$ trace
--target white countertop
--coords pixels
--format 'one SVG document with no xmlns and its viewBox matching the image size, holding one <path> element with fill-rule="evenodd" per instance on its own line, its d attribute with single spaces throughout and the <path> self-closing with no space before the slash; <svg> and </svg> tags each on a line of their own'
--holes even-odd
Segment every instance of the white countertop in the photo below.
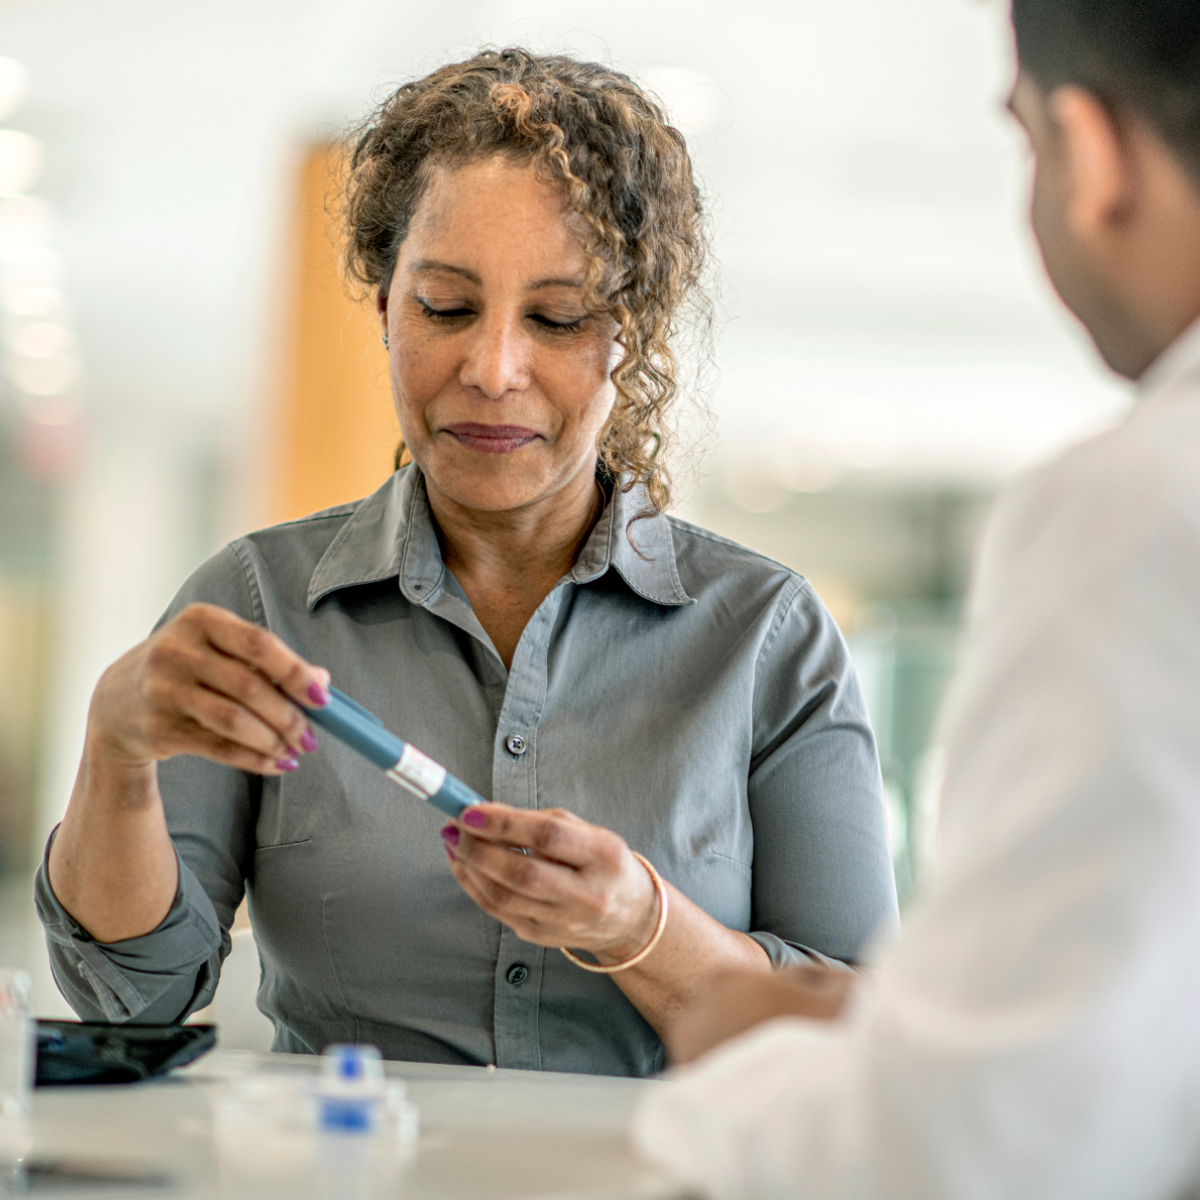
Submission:
<svg viewBox="0 0 1200 1200">
<path fill-rule="evenodd" d="M 282 1148 L 243 1142 L 234 1155 L 216 1132 L 215 1106 L 237 1081 L 249 1075 L 315 1073 L 317 1062 L 311 1057 L 217 1050 L 170 1078 L 136 1085 L 40 1089 L 34 1094 L 33 1159 L 62 1158 L 145 1164 L 173 1177 L 171 1194 L 192 1197 L 319 1197 L 323 1200 L 371 1200 L 379 1196 L 402 1196 L 409 1200 L 506 1200 L 511 1197 L 662 1200 L 682 1194 L 667 1180 L 636 1163 L 626 1145 L 625 1126 L 640 1081 L 603 1077 L 388 1062 L 387 1074 L 404 1079 L 420 1112 L 420 1139 L 410 1160 L 380 1176 L 356 1167 L 353 1137 L 330 1140 L 311 1137 Z M 102 1191 L 71 1189 L 70 1195 L 139 1196 L 168 1195 L 160 1189 L 107 1187 Z"/>
</svg>

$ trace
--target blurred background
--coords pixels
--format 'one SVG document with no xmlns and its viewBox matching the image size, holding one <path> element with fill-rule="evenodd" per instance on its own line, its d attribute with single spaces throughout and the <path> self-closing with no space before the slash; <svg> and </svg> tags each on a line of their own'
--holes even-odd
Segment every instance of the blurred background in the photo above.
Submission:
<svg viewBox="0 0 1200 1200">
<path fill-rule="evenodd" d="M 897 879 L 906 897 L 918 883 L 933 847 L 939 768 L 934 719 L 954 659 L 973 544 L 990 499 L 1003 480 L 1116 418 L 1128 401 L 1050 295 L 1024 222 L 1027 151 L 1002 107 L 1012 66 L 1004 5 L 973 0 L 746 0 L 734 10 L 711 1 L 550 0 L 205 0 L 4 0 L 0 11 L 0 695 L 0 962 L 40 962 L 40 934 L 30 925 L 29 874 L 72 785 L 90 692 L 102 668 L 145 634 L 188 571 L 228 540 L 254 527 L 369 493 L 388 475 L 396 434 L 375 325 L 340 291 L 325 198 L 337 135 L 400 81 L 486 44 L 568 51 L 612 63 L 655 89 L 689 137 L 711 205 L 723 278 L 714 433 L 682 468 L 681 514 L 783 562 L 809 577 L 843 626 L 866 685 L 883 759 Z M 44 1015 L 64 1010 L 41 971 L 34 1003 Z"/>
</svg>

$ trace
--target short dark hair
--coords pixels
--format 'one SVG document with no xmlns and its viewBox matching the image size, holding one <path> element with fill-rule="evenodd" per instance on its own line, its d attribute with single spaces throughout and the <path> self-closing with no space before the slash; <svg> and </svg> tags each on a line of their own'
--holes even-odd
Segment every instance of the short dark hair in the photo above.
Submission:
<svg viewBox="0 0 1200 1200">
<path fill-rule="evenodd" d="M 1012 16 L 1021 67 L 1047 91 L 1068 83 L 1085 87 L 1116 112 L 1127 111 L 1149 122 L 1195 178 L 1200 181 L 1200 0 L 1012 0 Z"/>
</svg>

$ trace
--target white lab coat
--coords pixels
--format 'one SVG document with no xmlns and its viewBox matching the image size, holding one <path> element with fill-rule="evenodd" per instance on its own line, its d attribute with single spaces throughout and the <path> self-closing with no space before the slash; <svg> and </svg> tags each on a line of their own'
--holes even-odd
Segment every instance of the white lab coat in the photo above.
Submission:
<svg viewBox="0 0 1200 1200">
<path fill-rule="evenodd" d="M 671 1082 L 648 1087 L 634 1116 L 633 1137 L 639 1152 L 719 1197 L 924 1200 L 1175 1200 L 1196 1185 L 1200 1155 L 1200 326 L 1199 321 L 1168 350 L 1143 381 L 1139 402 L 1121 423 L 1021 482 L 998 503 L 984 540 L 972 607 L 966 664 L 952 692 L 938 868 L 926 898 L 910 909 L 900 941 L 882 952 L 876 976 L 844 1021 L 829 1027 L 793 1019 L 775 1021 L 720 1048 Z"/>
</svg>

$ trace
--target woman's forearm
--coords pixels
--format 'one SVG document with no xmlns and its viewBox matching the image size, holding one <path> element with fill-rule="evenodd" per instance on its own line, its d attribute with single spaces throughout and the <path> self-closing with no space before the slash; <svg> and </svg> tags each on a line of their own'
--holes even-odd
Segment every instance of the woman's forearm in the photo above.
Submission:
<svg viewBox="0 0 1200 1200">
<path fill-rule="evenodd" d="M 565 946 L 594 953 L 601 965 L 612 966 L 634 957 L 650 942 L 659 921 L 659 907 L 651 877 L 623 839 L 610 830 L 589 823 L 562 809 L 526 810 L 492 802 L 473 807 L 442 830 L 452 871 L 466 892 L 485 911 L 505 923 L 525 940 L 550 947 Z M 660 940 L 640 963 L 610 976 L 662 1038 L 683 1009 L 699 997 L 713 979 L 731 970 L 772 971 L 769 955 L 753 938 L 722 925 L 671 885 L 663 883 L 668 890 L 668 918 Z"/>
<path fill-rule="evenodd" d="M 95 739 L 89 737 L 68 808 L 49 854 L 50 886 L 67 912 L 98 942 L 111 943 L 149 933 L 160 924 L 171 907 L 178 885 L 177 859 L 168 831 L 157 783 L 157 769 L 154 761 L 133 766 L 114 760 Z"/>
<path fill-rule="evenodd" d="M 725 927 L 669 884 L 664 884 L 669 894 L 669 917 L 658 944 L 640 964 L 610 976 L 661 1038 L 668 1040 L 673 1022 L 702 997 L 715 979 L 727 971 L 751 969 L 769 975 L 773 968 L 764 948 L 748 935 Z M 642 947 L 633 945 L 625 957 L 632 957 Z"/>
<path fill-rule="evenodd" d="M 168 830 L 157 780 L 157 762 L 182 754 L 199 755 L 233 768 L 272 777 L 298 769 L 298 755 L 317 749 L 303 706 L 325 702 L 328 673 L 305 662 L 273 634 L 213 605 L 192 604 L 107 669 L 93 694 L 84 754 L 68 809 L 50 852 L 48 881 L 61 905 L 99 942 L 120 941 L 152 932 L 168 914 L 178 887 L 178 863 Z"/>
</svg>

